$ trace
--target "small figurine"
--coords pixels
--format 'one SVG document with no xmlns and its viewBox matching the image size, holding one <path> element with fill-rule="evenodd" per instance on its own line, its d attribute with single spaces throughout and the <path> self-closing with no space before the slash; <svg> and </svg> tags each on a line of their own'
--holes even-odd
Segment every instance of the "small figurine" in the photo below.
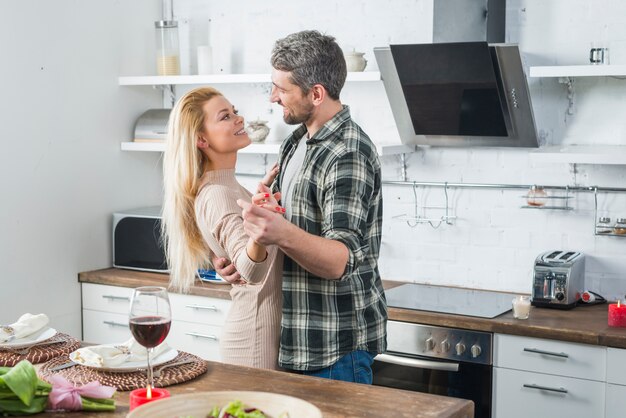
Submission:
<svg viewBox="0 0 626 418">
<path fill-rule="evenodd" d="M 264 141 L 268 135 L 271 129 L 267 125 L 268 121 L 256 120 L 252 121 L 248 122 L 248 126 L 247 126 L 246 130 L 251 141 L 254 142 L 259 143 Z"/>
</svg>

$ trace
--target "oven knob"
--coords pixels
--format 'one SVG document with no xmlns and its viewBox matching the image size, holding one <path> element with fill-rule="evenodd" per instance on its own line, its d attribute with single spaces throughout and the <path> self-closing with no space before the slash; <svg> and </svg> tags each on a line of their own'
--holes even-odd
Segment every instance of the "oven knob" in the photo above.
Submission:
<svg viewBox="0 0 626 418">
<path fill-rule="evenodd" d="M 558 292 L 556 295 L 557 300 L 562 301 L 563 301 L 565 297 L 563 293 L 562 292 Z"/>
<path fill-rule="evenodd" d="M 460 342 L 455 345 L 455 347 L 456 355 L 460 356 L 465 352 L 466 348 L 465 344 L 464 344 Z"/>
<path fill-rule="evenodd" d="M 425 351 L 430 351 L 434 349 L 435 343 L 434 339 L 431 337 L 429 337 L 425 342 Z"/>
<path fill-rule="evenodd" d="M 471 354 L 473 358 L 477 358 L 481 353 L 482 352 L 481 347 L 477 344 L 475 344 L 471 346 Z"/>
<path fill-rule="evenodd" d="M 441 352 L 444 353 L 448 352 L 450 349 L 450 344 L 447 339 L 440 343 Z"/>
</svg>

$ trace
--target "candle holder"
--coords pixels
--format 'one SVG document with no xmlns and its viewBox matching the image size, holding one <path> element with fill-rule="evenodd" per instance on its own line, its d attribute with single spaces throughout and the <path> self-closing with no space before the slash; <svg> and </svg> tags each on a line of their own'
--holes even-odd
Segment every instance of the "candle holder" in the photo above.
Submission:
<svg viewBox="0 0 626 418">
<path fill-rule="evenodd" d="M 521 295 L 513 299 L 512 302 L 513 314 L 514 318 L 519 319 L 528 319 L 530 311 L 530 307 L 531 305 L 529 296 Z"/>
<path fill-rule="evenodd" d="M 626 327 L 626 305 L 622 304 L 619 299 L 616 304 L 609 304 L 608 311 L 608 325 L 611 327 Z"/>
<path fill-rule="evenodd" d="M 156 400 L 163 399 L 170 397 L 170 393 L 168 390 L 160 388 L 151 388 L 151 396 L 152 397 L 148 398 L 148 388 L 140 388 L 134 390 L 130 392 L 129 399 L 129 408 L 131 411 L 135 408 L 142 405 Z"/>
</svg>

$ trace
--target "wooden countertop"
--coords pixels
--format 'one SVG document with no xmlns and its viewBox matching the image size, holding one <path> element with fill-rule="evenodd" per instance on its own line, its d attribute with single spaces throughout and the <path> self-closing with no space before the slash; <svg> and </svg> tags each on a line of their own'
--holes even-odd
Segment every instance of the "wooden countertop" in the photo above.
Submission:
<svg viewBox="0 0 626 418">
<path fill-rule="evenodd" d="M 301 398 L 316 405 L 322 411 L 324 418 L 329 418 L 391 416 L 396 417 L 451 418 L 469 418 L 474 416 L 474 403 L 466 400 L 382 387 L 335 381 L 284 372 L 256 369 L 214 362 L 210 362 L 207 373 L 189 382 L 167 387 L 171 395 L 220 390 L 239 390 L 272 392 Z M 117 407 L 114 413 L 91 412 L 47 413 L 43 415 L 55 418 L 123 418 L 128 412 L 128 400 L 129 392 L 117 392 L 115 398 Z"/>
<path fill-rule="evenodd" d="M 590 306 L 580 306 L 567 311 L 531 307 L 530 316 L 528 320 L 516 320 L 510 312 L 493 319 L 489 319 L 396 308 L 389 307 L 389 319 L 393 320 L 431 325 L 435 325 L 498 333 L 551 339 L 619 348 L 626 348 L 626 328 L 608 328 L 608 304 Z M 143 285 L 157 285 L 167 286 L 169 278 L 167 274 L 150 273 L 118 269 L 104 269 L 79 274 L 79 281 L 84 282 L 127 287 L 135 287 Z M 191 294 L 229 299 L 230 286 L 198 282 L 191 290 Z M 385 288 L 390 288 L 405 284 L 401 282 L 385 281 Z"/>
</svg>

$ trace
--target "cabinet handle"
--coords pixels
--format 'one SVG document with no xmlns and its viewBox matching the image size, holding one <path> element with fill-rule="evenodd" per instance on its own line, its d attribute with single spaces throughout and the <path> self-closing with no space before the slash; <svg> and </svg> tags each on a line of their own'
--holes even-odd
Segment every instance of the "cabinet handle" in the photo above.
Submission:
<svg viewBox="0 0 626 418">
<path fill-rule="evenodd" d="M 112 321 L 103 321 L 104 324 L 112 326 L 122 327 L 129 328 L 129 325 L 127 324 L 119 323 Z"/>
<path fill-rule="evenodd" d="M 549 387 L 533 384 L 523 384 L 523 387 L 532 389 L 548 391 L 566 394 L 568 393 L 568 390 L 564 388 L 555 388 Z"/>
<path fill-rule="evenodd" d="M 533 348 L 524 348 L 523 351 L 528 352 L 545 355 L 553 356 L 563 358 L 567 358 L 570 356 L 566 353 L 562 352 L 560 353 L 541 350 Z"/>
<path fill-rule="evenodd" d="M 191 332 L 185 332 L 185 335 L 189 335 L 189 336 L 202 338 L 218 341 L 218 340 L 217 336 L 213 335 L 199 334 L 201 333 Z"/>
<path fill-rule="evenodd" d="M 194 304 L 189 304 L 184 306 L 188 307 L 186 308 L 205 310 L 210 310 L 216 312 L 219 310 L 216 306 L 212 305 L 210 306 L 206 306 Z"/>
<path fill-rule="evenodd" d="M 130 297 L 119 296 L 111 295 L 102 295 L 102 298 L 113 300 L 119 300 L 130 301 Z"/>
</svg>

